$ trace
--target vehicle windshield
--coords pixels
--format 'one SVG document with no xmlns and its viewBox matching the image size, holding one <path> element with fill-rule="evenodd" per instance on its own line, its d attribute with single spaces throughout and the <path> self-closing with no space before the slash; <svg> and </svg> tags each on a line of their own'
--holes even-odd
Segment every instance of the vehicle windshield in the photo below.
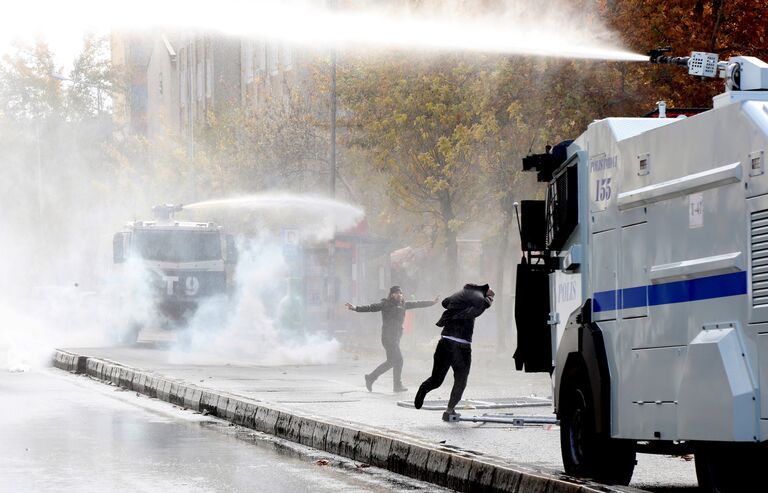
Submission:
<svg viewBox="0 0 768 493">
<path fill-rule="evenodd" d="M 144 259 L 149 260 L 171 262 L 188 262 L 218 260 L 222 258 L 220 236 L 218 232 L 211 231 L 169 230 L 135 231 L 133 242 L 133 249 Z"/>
</svg>

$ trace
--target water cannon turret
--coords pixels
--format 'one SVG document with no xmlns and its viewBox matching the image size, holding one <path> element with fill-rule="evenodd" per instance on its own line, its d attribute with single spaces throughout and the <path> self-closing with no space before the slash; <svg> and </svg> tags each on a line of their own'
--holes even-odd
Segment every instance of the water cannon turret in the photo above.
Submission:
<svg viewBox="0 0 768 493">
<path fill-rule="evenodd" d="M 720 61 L 718 53 L 692 52 L 690 56 L 682 57 L 674 57 L 665 55 L 671 48 L 665 47 L 655 49 L 648 52 L 650 63 L 659 64 L 669 64 L 687 67 L 690 75 L 702 77 L 718 77 L 726 80 L 726 91 L 745 91 L 768 90 L 768 64 L 754 57 L 744 56 L 731 57 L 728 61 Z"/>
<path fill-rule="evenodd" d="M 180 212 L 183 208 L 183 204 L 161 204 L 153 207 L 152 211 L 155 218 L 158 222 L 171 222 L 175 213 Z"/>
</svg>

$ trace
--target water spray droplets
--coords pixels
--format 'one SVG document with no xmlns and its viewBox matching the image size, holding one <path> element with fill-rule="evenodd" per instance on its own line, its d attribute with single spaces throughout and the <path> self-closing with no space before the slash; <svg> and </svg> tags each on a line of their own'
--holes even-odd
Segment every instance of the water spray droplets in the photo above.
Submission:
<svg viewBox="0 0 768 493">
<path fill-rule="evenodd" d="M 623 50 L 618 37 L 593 17 L 586 17 L 566 2 L 507 1 L 503 10 L 490 15 L 480 16 L 468 14 L 465 3 L 444 2 L 437 11 L 428 15 L 423 12 L 415 13 L 402 8 L 360 8 L 352 10 L 332 10 L 307 1 L 263 1 L 246 3 L 234 0 L 220 0 L 214 5 L 203 8 L 189 8 L 188 2 L 135 0 L 130 9 L 102 9 L 92 0 L 75 0 L 64 3 L 32 1 L 15 7 L 15 15 L 6 16 L 7 22 L 0 21 L 0 30 L 8 35 L 25 37 L 34 32 L 44 33 L 54 39 L 99 28 L 127 30 L 160 26 L 166 31 L 198 29 L 229 35 L 258 38 L 315 48 L 339 47 L 344 49 L 397 48 L 411 50 L 435 50 L 630 61 L 647 61 L 648 57 Z M 43 18 L 36 14 L 42 9 L 48 13 Z"/>
<path fill-rule="evenodd" d="M 349 230 L 358 224 L 364 217 L 364 211 L 359 207 L 333 199 L 286 193 L 265 193 L 233 198 L 209 200 L 184 206 L 185 210 L 217 209 L 251 211 L 260 212 L 260 220 L 277 224 L 290 224 L 303 230 L 306 236 L 318 241 L 330 240 L 336 232 Z"/>
</svg>

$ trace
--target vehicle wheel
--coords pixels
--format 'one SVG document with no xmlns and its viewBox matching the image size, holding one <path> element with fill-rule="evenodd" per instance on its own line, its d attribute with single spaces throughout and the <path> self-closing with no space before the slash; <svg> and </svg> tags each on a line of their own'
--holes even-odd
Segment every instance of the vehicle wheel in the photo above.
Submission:
<svg viewBox="0 0 768 493">
<path fill-rule="evenodd" d="M 190 348 L 192 344 L 193 340 L 193 336 L 192 331 L 188 328 L 181 328 L 177 330 L 177 346 L 181 349 L 185 350 Z"/>
<path fill-rule="evenodd" d="M 725 444 L 700 445 L 695 451 L 695 461 L 696 473 L 699 485 L 701 491 L 711 493 L 725 493 L 753 491 L 752 485 L 759 484 L 761 480 L 762 468 L 768 455 L 765 446 L 757 446 L 753 444 Z"/>
<path fill-rule="evenodd" d="M 616 440 L 596 432 L 594 420 L 595 412 L 592 402 L 592 392 L 585 372 L 581 371 L 570 374 L 569 378 L 564 379 L 561 392 L 560 427 L 561 451 L 565 472 L 576 477 L 591 478 L 605 483 L 626 485 L 630 482 L 636 461 L 635 445 L 633 441 Z"/>
<path fill-rule="evenodd" d="M 137 344 L 140 333 L 142 328 L 141 324 L 133 323 L 126 332 L 122 335 L 121 342 L 125 345 L 131 346 Z"/>
</svg>

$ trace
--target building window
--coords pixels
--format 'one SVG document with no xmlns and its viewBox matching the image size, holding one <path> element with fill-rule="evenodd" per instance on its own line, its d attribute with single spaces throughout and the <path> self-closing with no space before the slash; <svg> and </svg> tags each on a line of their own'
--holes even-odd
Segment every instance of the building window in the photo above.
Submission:
<svg viewBox="0 0 768 493">
<path fill-rule="evenodd" d="M 263 40 L 257 42 L 256 47 L 256 57 L 255 64 L 256 62 L 256 67 L 260 74 L 264 74 L 266 72 L 267 56 L 266 51 L 267 45 Z"/>
<path fill-rule="evenodd" d="M 270 75 L 277 75 L 279 67 L 278 64 L 278 46 L 275 42 L 267 45 L 267 69 Z"/>
<path fill-rule="evenodd" d="M 179 95 L 180 103 L 182 107 L 186 107 L 188 103 L 189 95 L 188 93 L 187 78 L 188 77 L 186 71 L 185 71 L 180 74 L 179 81 L 180 90 Z"/>
<path fill-rule="evenodd" d="M 206 71 L 206 99 L 211 99 L 212 98 L 214 78 L 213 73 L 213 58 L 210 43 L 207 48 L 205 69 Z"/>
<path fill-rule="evenodd" d="M 200 101 L 203 99 L 204 77 L 204 59 L 201 58 L 196 65 L 196 70 L 197 100 Z"/>
<path fill-rule="evenodd" d="M 179 96 L 180 104 L 182 108 L 186 107 L 189 99 L 187 82 L 188 75 L 187 71 L 188 67 L 188 59 L 187 61 L 188 52 L 186 49 L 182 48 L 179 55 L 181 62 L 179 77 Z"/>
<path fill-rule="evenodd" d="M 292 46 L 288 43 L 283 43 L 280 55 L 280 61 L 282 65 L 283 70 L 287 71 L 293 69 L 293 55 Z"/>
<path fill-rule="evenodd" d="M 242 42 L 243 56 L 243 62 L 244 72 L 246 84 L 252 83 L 254 78 L 254 45 L 253 41 L 249 40 L 245 40 Z"/>
</svg>

